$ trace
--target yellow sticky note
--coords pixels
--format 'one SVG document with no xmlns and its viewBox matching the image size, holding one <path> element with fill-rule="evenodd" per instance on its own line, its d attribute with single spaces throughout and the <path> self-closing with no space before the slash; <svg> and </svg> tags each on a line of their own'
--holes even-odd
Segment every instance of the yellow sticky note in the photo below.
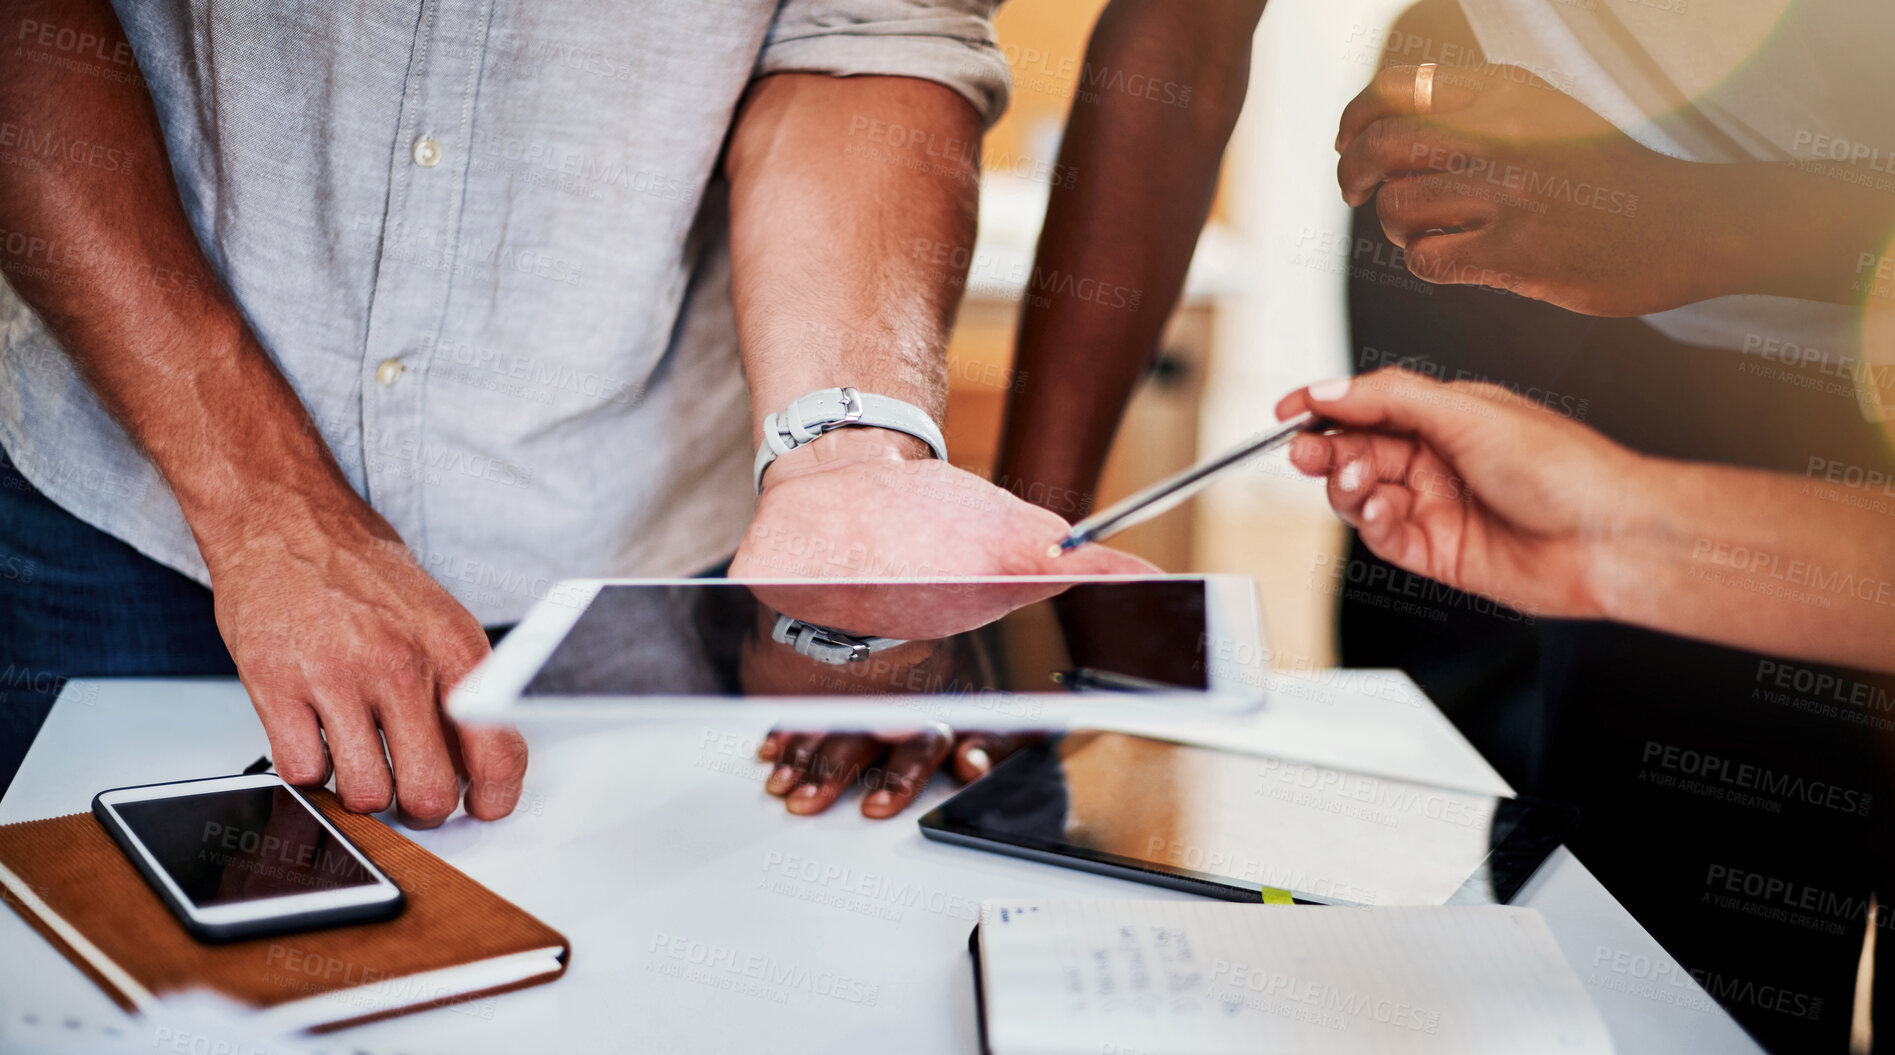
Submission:
<svg viewBox="0 0 1895 1055">
<path fill-rule="evenodd" d="M 1264 904 L 1290 905 L 1295 903 L 1290 891 L 1264 886 L 1261 890 L 1261 899 Z"/>
</svg>

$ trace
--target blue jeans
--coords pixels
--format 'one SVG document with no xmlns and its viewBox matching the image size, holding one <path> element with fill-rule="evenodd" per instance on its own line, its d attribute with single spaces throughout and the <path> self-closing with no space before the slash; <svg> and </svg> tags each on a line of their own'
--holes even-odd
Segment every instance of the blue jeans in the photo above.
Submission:
<svg viewBox="0 0 1895 1055">
<path fill-rule="evenodd" d="M 0 450 L 0 791 L 8 786 L 66 678 L 96 676 L 182 676 L 235 675 L 235 667 L 215 625 L 211 590 L 65 512 L 26 481 Z"/>
<path fill-rule="evenodd" d="M 237 672 L 215 624 L 211 590 L 65 512 L 25 480 L 0 449 L 0 793 L 7 788 L 66 678 L 99 676 L 230 676 Z M 724 576 L 729 560 L 699 573 L 707 578 Z M 488 627 L 489 640 L 496 642 L 510 627 Z"/>
</svg>

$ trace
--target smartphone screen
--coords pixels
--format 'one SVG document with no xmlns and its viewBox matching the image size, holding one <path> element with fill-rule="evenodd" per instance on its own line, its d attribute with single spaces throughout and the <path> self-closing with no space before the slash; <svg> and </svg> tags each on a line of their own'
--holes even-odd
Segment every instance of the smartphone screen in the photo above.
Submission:
<svg viewBox="0 0 1895 1055">
<path fill-rule="evenodd" d="M 298 797 L 284 787 L 259 786 L 180 797 L 120 803 L 113 807 L 124 824 L 196 907 L 203 908 L 276 897 L 324 892 L 375 884 L 376 878 L 341 840 L 334 836 Z"/>
</svg>

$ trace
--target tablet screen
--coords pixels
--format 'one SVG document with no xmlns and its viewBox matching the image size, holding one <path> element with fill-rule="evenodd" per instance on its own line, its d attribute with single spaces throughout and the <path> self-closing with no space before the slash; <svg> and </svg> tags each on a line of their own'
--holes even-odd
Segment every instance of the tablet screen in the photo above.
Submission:
<svg viewBox="0 0 1895 1055">
<path fill-rule="evenodd" d="M 1208 687 L 1206 583 L 1195 579 L 1155 579 L 1032 586 L 1040 597 L 1023 601 L 1022 586 L 1002 582 L 741 584 L 710 580 L 690 585 L 604 585 L 524 687 L 523 702 L 557 697 L 947 695 L 1084 691 L 1202 691 Z M 891 623 L 958 628 L 938 635 L 897 638 L 877 634 Z"/>
<path fill-rule="evenodd" d="M 1005 851 L 1113 866 L 1094 870 L 1168 875 L 1222 889 L 1202 892 L 1254 900 L 1266 886 L 1317 902 L 1363 905 L 1424 905 L 1506 901 L 1558 841 L 1572 815 L 1557 805 L 1430 786 L 1275 758 L 1229 752 L 1117 733 L 1082 731 L 1026 749 L 922 819 L 924 829 Z"/>
</svg>

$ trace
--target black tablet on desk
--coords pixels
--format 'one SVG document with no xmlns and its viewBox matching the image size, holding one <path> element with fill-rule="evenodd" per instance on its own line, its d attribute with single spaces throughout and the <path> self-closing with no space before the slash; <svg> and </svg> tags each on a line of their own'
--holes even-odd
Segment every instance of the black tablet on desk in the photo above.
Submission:
<svg viewBox="0 0 1895 1055">
<path fill-rule="evenodd" d="M 1230 900 L 1301 901 L 1352 906 L 1507 903 L 1560 843 L 1578 817 L 1575 810 L 1556 803 L 1438 787 L 1289 760 L 1231 752 L 1118 733 L 1082 729 L 1027 747 L 921 819 L 920 827 L 931 838 Z"/>
</svg>

